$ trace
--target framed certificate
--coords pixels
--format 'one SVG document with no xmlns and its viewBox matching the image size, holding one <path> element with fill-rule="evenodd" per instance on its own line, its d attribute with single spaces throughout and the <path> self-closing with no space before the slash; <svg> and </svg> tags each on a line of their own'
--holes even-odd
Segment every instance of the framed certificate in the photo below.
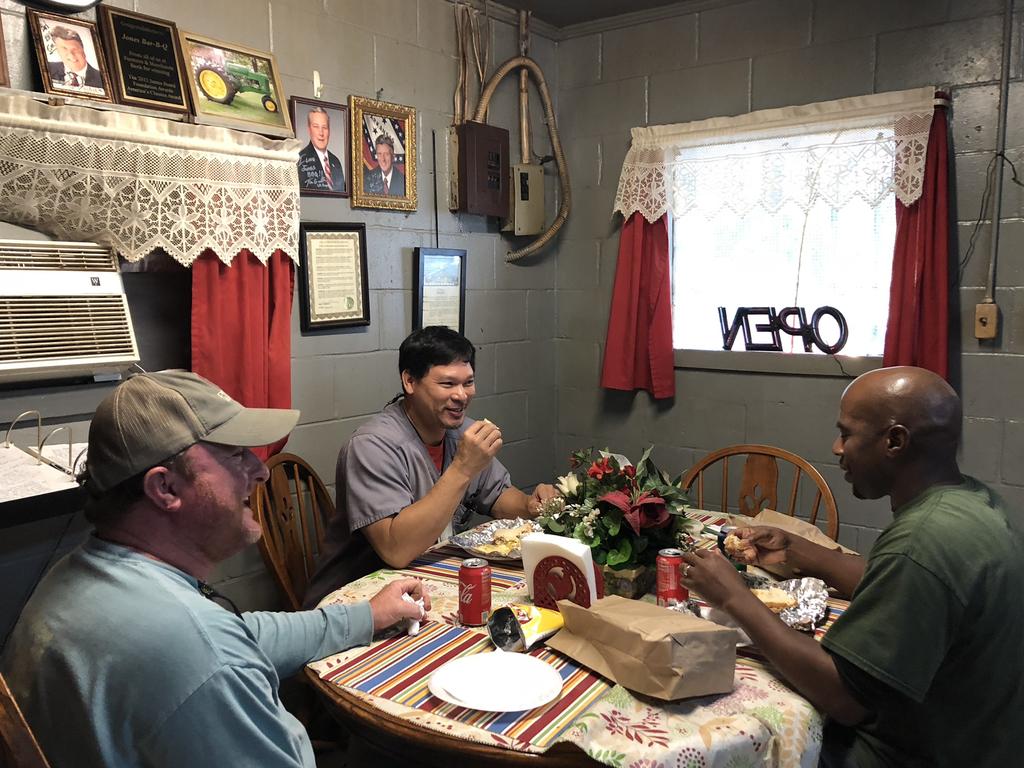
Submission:
<svg viewBox="0 0 1024 768">
<path fill-rule="evenodd" d="M 453 249 L 415 248 L 417 286 L 414 296 L 414 329 L 430 326 L 447 326 L 463 334 L 465 318 L 466 251 Z"/>
<path fill-rule="evenodd" d="M 304 333 L 326 329 L 370 324 L 365 225 L 360 223 L 301 223 L 300 228 L 300 308 L 301 329 Z"/>
</svg>

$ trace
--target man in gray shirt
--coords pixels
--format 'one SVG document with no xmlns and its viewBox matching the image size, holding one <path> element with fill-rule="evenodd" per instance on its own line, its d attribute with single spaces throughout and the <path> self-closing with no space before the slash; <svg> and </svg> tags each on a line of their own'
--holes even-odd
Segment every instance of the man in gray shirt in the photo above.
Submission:
<svg viewBox="0 0 1024 768">
<path fill-rule="evenodd" d="M 475 348 L 464 336 L 446 327 L 432 326 L 414 332 L 401 345 L 398 358 L 403 392 L 380 413 L 358 429 L 340 451 L 336 471 L 337 512 L 329 527 L 325 551 L 306 596 L 306 606 L 314 605 L 336 587 L 383 567 L 403 568 L 440 539 L 449 536 L 473 511 L 499 518 L 534 517 L 541 502 L 557 494 L 552 485 L 540 484 L 529 497 L 511 485 L 508 472 L 496 457 L 502 445 L 501 429 L 487 420 L 475 421 L 465 416 L 475 393 Z"/>
</svg>

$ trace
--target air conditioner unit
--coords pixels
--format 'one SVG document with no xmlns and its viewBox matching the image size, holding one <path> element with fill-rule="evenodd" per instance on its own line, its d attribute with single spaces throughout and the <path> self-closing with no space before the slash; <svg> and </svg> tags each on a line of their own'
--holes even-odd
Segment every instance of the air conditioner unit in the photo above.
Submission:
<svg viewBox="0 0 1024 768">
<path fill-rule="evenodd" d="M 116 257 L 109 250 L 92 243 L 0 239 L 0 383 L 84 376 L 120 374 L 139 361 L 138 349 Z"/>
</svg>

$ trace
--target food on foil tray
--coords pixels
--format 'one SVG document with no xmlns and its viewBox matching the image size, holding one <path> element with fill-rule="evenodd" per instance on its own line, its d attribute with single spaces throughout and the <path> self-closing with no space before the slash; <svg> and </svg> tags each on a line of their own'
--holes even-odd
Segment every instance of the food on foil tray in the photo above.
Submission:
<svg viewBox="0 0 1024 768">
<path fill-rule="evenodd" d="M 774 613 L 778 613 L 796 607 L 798 603 L 797 598 L 792 594 L 782 589 L 775 587 L 758 589 L 752 589 L 751 592 Z"/>
<path fill-rule="evenodd" d="M 507 557 L 520 550 L 520 541 L 522 536 L 536 531 L 532 522 L 528 522 L 514 528 L 498 528 L 494 530 L 492 542 L 474 545 L 474 550 L 484 555 L 493 554 Z"/>
</svg>

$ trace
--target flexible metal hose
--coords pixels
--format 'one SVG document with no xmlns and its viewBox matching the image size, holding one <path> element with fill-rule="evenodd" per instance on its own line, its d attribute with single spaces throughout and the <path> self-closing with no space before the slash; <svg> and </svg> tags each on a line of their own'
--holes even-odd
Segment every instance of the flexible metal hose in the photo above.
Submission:
<svg viewBox="0 0 1024 768">
<path fill-rule="evenodd" d="M 571 208 L 571 190 L 566 162 L 558 134 L 553 107 L 547 85 L 540 66 L 531 58 L 526 56 L 515 56 L 498 67 L 485 86 L 479 100 L 474 118 L 474 122 L 485 122 L 485 117 L 489 102 L 497 86 L 503 78 L 511 72 L 521 67 L 527 69 L 532 75 L 537 85 L 545 111 L 545 116 L 554 156 L 558 169 L 561 191 L 561 198 L 558 213 L 549 228 L 530 244 L 521 249 L 509 251 L 506 256 L 506 262 L 514 262 L 537 252 L 550 242 L 566 221 Z"/>
</svg>

